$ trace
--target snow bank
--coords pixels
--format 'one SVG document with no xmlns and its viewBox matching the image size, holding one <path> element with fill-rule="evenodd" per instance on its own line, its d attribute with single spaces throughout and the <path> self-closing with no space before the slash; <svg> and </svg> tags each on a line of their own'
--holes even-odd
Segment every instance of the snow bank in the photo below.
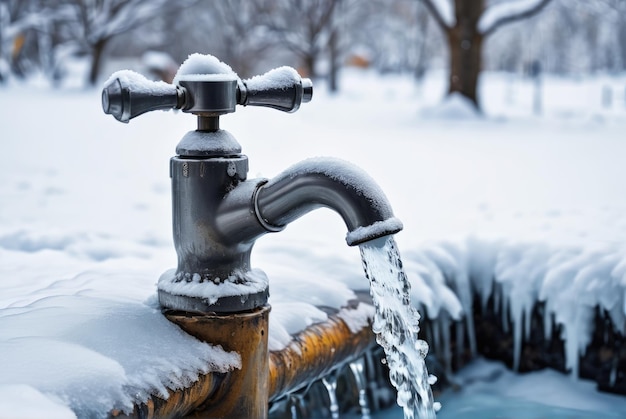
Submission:
<svg viewBox="0 0 626 419">
<path fill-rule="evenodd" d="M 481 114 L 473 103 L 467 98 L 456 92 L 446 96 L 442 102 L 438 105 L 422 108 L 420 112 L 420 117 L 427 119 L 460 120 L 469 120 L 481 118 Z"/>
<path fill-rule="evenodd" d="M 0 362 L 0 385 L 12 391 L 19 391 L 20 386 L 26 386 L 54 401 L 60 401 L 81 417 L 105 417 L 112 408 L 131 411 L 134 403 L 145 402 L 153 393 L 167 399 L 169 389 L 184 388 L 197 379 L 200 373 L 225 372 L 240 366 L 239 354 L 225 352 L 220 348 L 199 342 L 165 319 L 157 308 L 129 299 L 98 298 L 79 294 L 44 297 L 26 305 L 6 307 L 0 310 Z M 37 397 L 32 390 L 24 397 Z"/>
</svg>

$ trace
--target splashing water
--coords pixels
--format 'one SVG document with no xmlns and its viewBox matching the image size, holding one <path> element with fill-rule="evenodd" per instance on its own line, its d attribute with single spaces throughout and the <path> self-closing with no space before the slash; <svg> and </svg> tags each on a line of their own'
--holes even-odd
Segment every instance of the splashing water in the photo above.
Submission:
<svg viewBox="0 0 626 419">
<path fill-rule="evenodd" d="M 436 417 L 428 373 L 424 362 L 428 349 L 428 344 L 418 338 L 420 314 L 410 304 L 410 285 L 402 268 L 402 263 L 394 239 L 390 236 L 360 244 L 361 256 L 366 275 L 370 282 L 370 291 L 376 310 L 373 326 L 377 341 L 384 349 L 390 373 L 390 379 L 397 391 L 397 404 L 403 408 L 405 419 L 432 419 Z"/>
</svg>

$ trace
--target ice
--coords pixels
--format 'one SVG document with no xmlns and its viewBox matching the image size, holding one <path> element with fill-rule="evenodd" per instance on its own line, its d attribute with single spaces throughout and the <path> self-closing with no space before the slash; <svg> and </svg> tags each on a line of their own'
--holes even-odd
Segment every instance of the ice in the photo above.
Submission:
<svg viewBox="0 0 626 419">
<path fill-rule="evenodd" d="M 173 295 L 179 295 L 206 299 L 210 304 L 214 304 L 220 297 L 237 296 L 243 296 L 255 294 L 267 289 L 269 280 L 267 276 L 261 269 L 254 269 L 245 272 L 241 271 L 236 271 L 226 278 L 213 278 L 209 279 L 205 278 L 199 273 L 176 273 L 176 269 L 170 269 L 163 273 L 159 279 L 158 284 L 158 288 Z"/>
</svg>

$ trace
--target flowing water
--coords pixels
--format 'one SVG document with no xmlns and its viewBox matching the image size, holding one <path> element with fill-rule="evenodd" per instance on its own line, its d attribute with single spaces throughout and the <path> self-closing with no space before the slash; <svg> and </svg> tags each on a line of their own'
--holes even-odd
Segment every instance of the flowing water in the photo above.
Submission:
<svg viewBox="0 0 626 419">
<path fill-rule="evenodd" d="M 387 236 L 360 245 L 361 256 L 366 275 L 370 282 L 370 291 L 376 310 L 373 326 L 377 341 L 383 347 L 390 372 L 390 379 L 397 391 L 397 404 L 403 408 L 405 419 L 432 419 L 436 417 L 429 377 L 424 361 L 428 351 L 428 345 L 418 338 L 420 314 L 412 307 L 410 300 L 410 285 L 403 270 L 401 260 L 393 237 Z"/>
</svg>

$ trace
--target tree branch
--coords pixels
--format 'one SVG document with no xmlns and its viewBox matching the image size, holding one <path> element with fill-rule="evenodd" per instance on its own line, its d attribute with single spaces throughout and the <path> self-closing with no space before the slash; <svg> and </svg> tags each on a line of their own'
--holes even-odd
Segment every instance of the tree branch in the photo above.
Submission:
<svg viewBox="0 0 626 419">
<path fill-rule="evenodd" d="M 493 21 L 493 23 L 483 31 L 483 36 L 486 37 L 493 33 L 500 27 L 510 23 L 528 18 L 538 13 L 549 4 L 553 0 L 541 0 L 533 6 L 525 10 L 515 13 L 503 16 Z"/>
<path fill-rule="evenodd" d="M 427 8 L 434 19 L 444 32 L 446 32 L 451 28 L 446 22 L 441 13 L 441 12 L 433 2 L 432 0 L 422 0 L 426 8 Z"/>
</svg>

